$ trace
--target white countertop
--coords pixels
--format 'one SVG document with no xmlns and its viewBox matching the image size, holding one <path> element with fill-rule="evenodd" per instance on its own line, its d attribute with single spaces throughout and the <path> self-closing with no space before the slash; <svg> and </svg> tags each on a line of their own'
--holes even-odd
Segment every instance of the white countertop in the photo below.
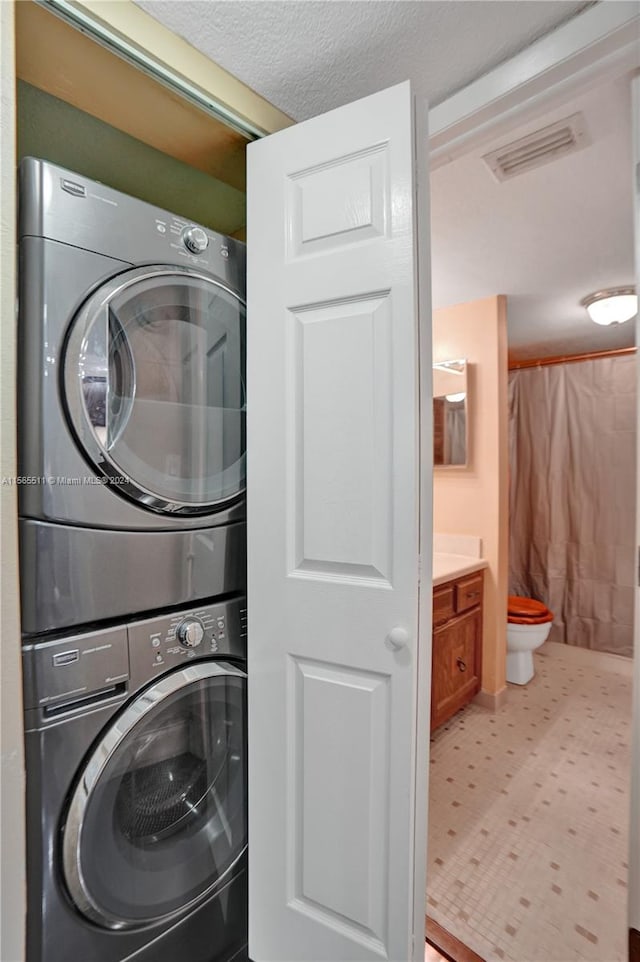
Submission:
<svg viewBox="0 0 640 962">
<path fill-rule="evenodd" d="M 488 567 L 488 562 L 481 558 L 451 553 L 433 552 L 433 585 L 437 586 L 456 578 Z"/>
</svg>

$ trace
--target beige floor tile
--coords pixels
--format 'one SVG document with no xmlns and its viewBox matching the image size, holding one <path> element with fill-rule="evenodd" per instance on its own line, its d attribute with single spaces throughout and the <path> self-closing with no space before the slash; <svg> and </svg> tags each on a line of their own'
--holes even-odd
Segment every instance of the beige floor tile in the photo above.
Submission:
<svg viewBox="0 0 640 962">
<path fill-rule="evenodd" d="M 431 750 L 427 913 L 489 962 L 502 958 L 520 962 L 617 962 L 626 958 L 626 904 L 632 664 L 629 659 L 548 642 L 536 655 L 536 677 L 526 686 L 509 686 L 509 703 L 495 715 L 472 703 L 433 735 Z"/>
</svg>

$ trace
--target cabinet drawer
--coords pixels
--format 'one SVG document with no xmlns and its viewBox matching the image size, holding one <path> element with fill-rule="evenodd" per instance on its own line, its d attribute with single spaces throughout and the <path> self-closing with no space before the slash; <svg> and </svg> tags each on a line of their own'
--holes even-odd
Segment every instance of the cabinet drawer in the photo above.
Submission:
<svg viewBox="0 0 640 962">
<path fill-rule="evenodd" d="M 481 603 L 483 592 L 483 573 L 479 572 L 457 581 L 455 588 L 456 596 L 455 602 L 456 606 L 456 612 L 462 612 Z"/>
<path fill-rule="evenodd" d="M 436 626 L 442 624 L 454 615 L 455 611 L 454 602 L 454 586 L 449 584 L 433 590 L 433 625 Z"/>
</svg>

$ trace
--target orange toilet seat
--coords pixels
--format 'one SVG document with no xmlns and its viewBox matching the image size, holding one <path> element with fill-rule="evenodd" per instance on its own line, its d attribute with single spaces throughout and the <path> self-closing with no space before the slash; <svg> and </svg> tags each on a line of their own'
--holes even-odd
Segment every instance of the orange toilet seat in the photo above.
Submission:
<svg viewBox="0 0 640 962">
<path fill-rule="evenodd" d="M 514 624 L 528 625 L 543 624 L 553 621 L 553 613 L 541 602 L 532 599 L 515 596 L 508 596 L 508 622 Z"/>
<path fill-rule="evenodd" d="M 554 617 L 553 613 L 549 612 L 546 616 L 542 616 L 537 618 L 532 618 L 520 617 L 508 614 L 508 623 L 522 625 L 538 625 L 550 622 L 552 622 Z"/>
</svg>

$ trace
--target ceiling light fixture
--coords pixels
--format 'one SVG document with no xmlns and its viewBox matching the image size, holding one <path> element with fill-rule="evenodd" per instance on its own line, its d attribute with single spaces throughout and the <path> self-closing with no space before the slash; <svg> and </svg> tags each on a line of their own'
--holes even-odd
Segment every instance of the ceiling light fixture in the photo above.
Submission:
<svg viewBox="0 0 640 962">
<path fill-rule="evenodd" d="M 586 309 L 592 321 L 601 325 L 608 325 L 625 322 L 633 318 L 638 313 L 638 297 L 633 286 L 602 290 L 589 295 L 580 302 Z"/>
</svg>

